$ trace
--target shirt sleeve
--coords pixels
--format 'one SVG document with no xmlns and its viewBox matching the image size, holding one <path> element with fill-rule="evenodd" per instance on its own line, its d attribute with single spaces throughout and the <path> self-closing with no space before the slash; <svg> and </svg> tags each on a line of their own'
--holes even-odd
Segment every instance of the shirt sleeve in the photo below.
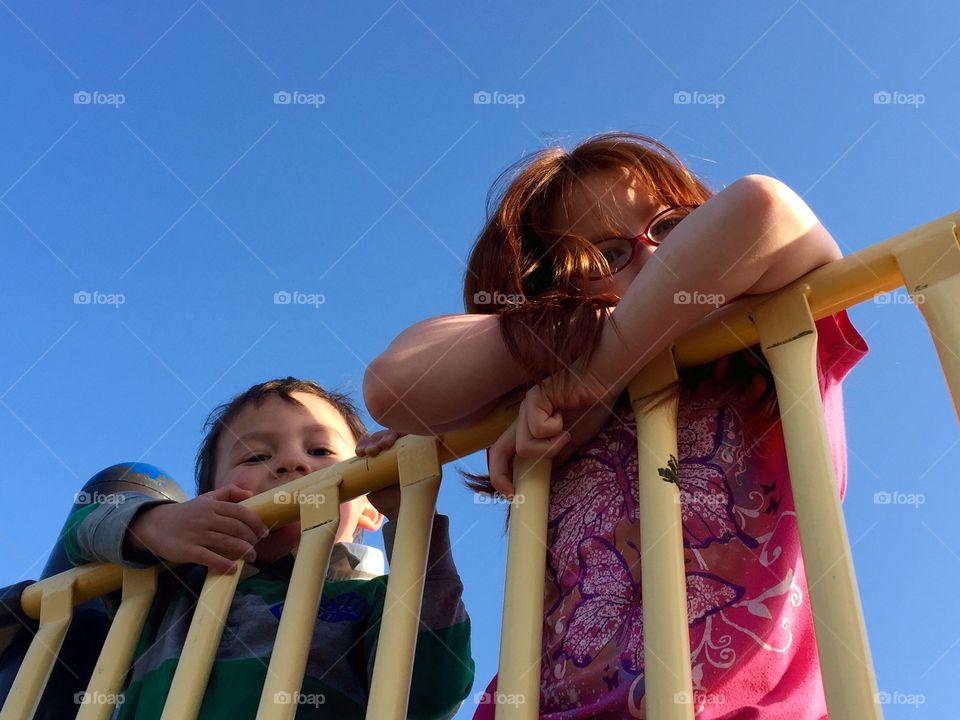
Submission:
<svg viewBox="0 0 960 720">
<path fill-rule="evenodd" d="M 845 497 L 847 482 L 848 467 L 843 398 L 841 383 L 855 365 L 869 353 L 868 344 L 851 322 L 845 309 L 839 312 L 816 321 L 817 335 L 817 368 L 827 433 L 834 464 L 835 475 L 841 500 Z"/>
<path fill-rule="evenodd" d="M 149 552 L 136 553 L 124 552 L 123 545 L 128 527 L 137 513 L 155 505 L 173 501 L 161 500 L 133 491 L 128 491 L 108 495 L 76 510 L 69 516 L 63 538 L 66 554 L 72 564 L 79 565 L 91 562 L 106 562 L 141 568 L 155 563 L 159 560 Z"/>
</svg>

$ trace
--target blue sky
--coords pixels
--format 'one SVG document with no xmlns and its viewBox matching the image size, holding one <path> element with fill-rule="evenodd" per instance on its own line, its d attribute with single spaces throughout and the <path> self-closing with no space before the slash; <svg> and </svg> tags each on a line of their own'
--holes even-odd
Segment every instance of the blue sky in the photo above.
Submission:
<svg viewBox="0 0 960 720">
<path fill-rule="evenodd" d="M 801 193 L 848 254 L 960 207 L 960 107 L 953 80 L 960 71 L 960 7 L 940 0 L 914 6 L 809 1 L 638 4 L 614 0 L 549 3 L 446 3 L 406 0 L 353 3 L 60 3 L 8 0 L 0 4 L 0 52 L 6 95 L 0 115 L 0 314 L 5 332 L 0 391 L 6 509 L 0 531 L 0 584 L 36 576 L 79 486 L 99 469 L 119 461 L 139 460 L 161 466 L 190 489 L 192 461 L 208 409 L 257 381 L 291 373 L 359 394 L 365 364 L 404 328 L 428 316 L 460 312 L 463 263 L 482 222 L 487 188 L 504 167 L 546 143 L 571 143 L 597 132 L 622 128 L 661 137 L 717 190 L 750 172 L 776 176 Z M 900 699 L 885 706 L 886 718 L 947 717 L 960 658 L 960 635 L 946 611 L 960 591 L 960 526 L 951 521 L 959 499 L 957 422 L 926 327 L 915 307 L 896 301 L 850 310 L 871 351 L 845 382 L 850 483 L 845 510 L 880 689 Z M 451 467 L 439 503 L 450 518 L 473 624 L 478 693 L 495 671 L 504 563 L 503 508 L 474 504 Z M 275 305 L 277 291 L 323 295 L 322 305 Z M 920 494 L 922 504 L 883 505 L 874 501 L 875 492 Z M 75 304 L 77 293 L 99 293 L 97 303 Z M 480 472 L 483 459 L 474 455 L 461 466 Z"/>
</svg>

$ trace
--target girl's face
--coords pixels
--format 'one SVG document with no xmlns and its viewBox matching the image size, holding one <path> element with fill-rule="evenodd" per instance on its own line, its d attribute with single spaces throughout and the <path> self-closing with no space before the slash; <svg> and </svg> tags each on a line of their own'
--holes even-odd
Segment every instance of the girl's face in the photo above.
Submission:
<svg viewBox="0 0 960 720">
<path fill-rule="evenodd" d="M 574 233 L 596 244 L 611 237 L 633 238 L 642 233 L 650 220 L 667 206 L 654 199 L 626 169 L 613 169 L 592 173 L 580 178 L 580 192 L 575 192 L 565 212 L 558 207 L 551 215 L 552 225 L 563 233 Z M 640 270 L 656 250 L 639 241 L 630 263 L 620 271 L 603 279 L 588 282 L 587 291 L 592 295 L 608 293 L 621 299 Z M 614 226 L 616 232 L 611 232 L 610 223 Z"/>
</svg>

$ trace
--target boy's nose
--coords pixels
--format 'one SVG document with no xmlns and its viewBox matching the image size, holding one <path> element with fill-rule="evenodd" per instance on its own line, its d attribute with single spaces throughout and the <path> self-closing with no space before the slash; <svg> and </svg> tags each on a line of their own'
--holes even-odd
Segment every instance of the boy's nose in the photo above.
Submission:
<svg viewBox="0 0 960 720">
<path fill-rule="evenodd" d="M 305 458 L 290 455 L 278 458 L 278 462 L 275 468 L 275 472 L 278 477 L 289 479 L 293 477 L 298 477 L 310 473 L 311 470 Z"/>
</svg>

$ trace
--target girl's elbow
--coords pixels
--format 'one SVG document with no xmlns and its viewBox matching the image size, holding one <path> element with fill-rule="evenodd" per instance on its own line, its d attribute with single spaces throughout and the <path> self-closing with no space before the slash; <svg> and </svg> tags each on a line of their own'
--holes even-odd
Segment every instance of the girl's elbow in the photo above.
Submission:
<svg viewBox="0 0 960 720">
<path fill-rule="evenodd" d="M 389 369 L 378 357 L 370 363 L 365 372 L 363 382 L 363 399 L 369 413 L 376 422 L 385 427 L 393 427 L 390 423 L 392 411 L 398 405 L 397 394 L 391 392 L 391 384 L 389 380 Z"/>
</svg>

